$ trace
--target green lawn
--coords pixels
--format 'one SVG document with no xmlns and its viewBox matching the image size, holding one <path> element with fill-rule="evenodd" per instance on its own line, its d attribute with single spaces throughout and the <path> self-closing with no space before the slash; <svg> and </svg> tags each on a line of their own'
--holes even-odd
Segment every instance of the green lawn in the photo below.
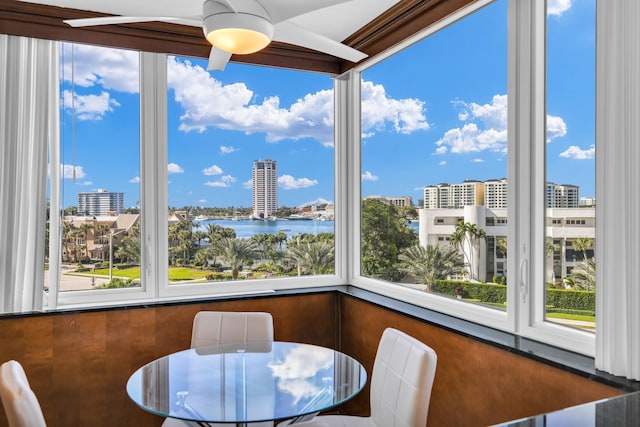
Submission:
<svg viewBox="0 0 640 427">
<path fill-rule="evenodd" d="M 172 281 L 196 280 L 205 278 L 210 272 L 187 268 L 185 267 L 169 267 L 169 280 Z M 127 268 L 125 269 L 113 268 L 113 276 L 123 278 L 136 279 L 140 279 L 140 270 L 139 266 L 134 268 Z M 92 272 L 86 272 L 89 274 L 97 276 L 109 276 L 109 268 L 97 269 Z"/>
</svg>

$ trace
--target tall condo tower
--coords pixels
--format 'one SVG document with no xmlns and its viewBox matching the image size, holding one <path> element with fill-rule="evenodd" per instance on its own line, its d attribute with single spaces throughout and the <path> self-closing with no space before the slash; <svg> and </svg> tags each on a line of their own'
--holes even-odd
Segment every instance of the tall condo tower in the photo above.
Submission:
<svg viewBox="0 0 640 427">
<path fill-rule="evenodd" d="M 257 219 L 268 219 L 277 211 L 277 167 L 276 162 L 268 158 L 263 161 L 257 160 L 253 162 L 252 179 L 253 184 L 252 188 L 253 194 L 253 217 Z"/>
<path fill-rule="evenodd" d="M 78 214 L 81 215 L 93 216 L 106 215 L 110 212 L 122 213 L 124 209 L 124 193 L 120 192 L 110 192 L 104 189 L 98 189 L 98 192 L 78 192 Z"/>
</svg>

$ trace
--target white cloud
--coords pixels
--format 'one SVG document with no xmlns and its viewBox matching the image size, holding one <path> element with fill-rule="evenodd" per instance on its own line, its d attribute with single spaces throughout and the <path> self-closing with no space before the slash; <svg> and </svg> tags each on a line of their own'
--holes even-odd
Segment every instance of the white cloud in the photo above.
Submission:
<svg viewBox="0 0 640 427">
<path fill-rule="evenodd" d="M 221 145 L 220 148 L 220 153 L 223 155 L 232 153 L 236 151 L 235 147 L 231 146 L 227 146 Z"/>
<path fill-rule="evenodd" d="M 219 175 L 223 173 L 223 170 L 218 166 L 214 164 L 215 165 L 213 165 L 202 170 L 203 174 L 208 176 L 215 175 Z"/>
<path fill-rule="evenodd" d="M 61 78 L 70 82 L 73 76 L 74 84 L 83 87 L 91 87 L 99 85 L 106 89 L 111 89 L 122 92 L 139 93 L 139 53 L 133 50 L 117 49 L 79 44 L 73 45 L 73 62 L 70 43 L 64 43 L 64 65 Z"/>
<path fill-rule="evenodd" d="M 253 185 L 253 183 L 252 179 L 249 179 L 242 184 L 243 188 L 248 189 L 252 189 Z"/>
<path fill-rule="evenodd" d="M 556 138 L 565 136 L 567 132 L 567 127 L 565 123 L 562 118 L 555 116 L 547 115 L 547 126 L 546 139 L 547 143 Z"/>
<path fill-rule="evenodd" d="M 184 171 L 182 167 L 175 163 L 169 163 L 168 166 L 168 174 L 171 174 L 184 173 Z"/>
<path fill-rule="evenodd" d="M 444 145 L 441 146 L 437 148 L 436 149 L 434 154 L 444 154 L 448 152 L 448 147 Z"/>
<path fill-rule="evenodd" d="M 547 14 L 550 16 L 554 16 L 558 17 L 571 8 L 572 4 L 572 0 L 548 0 L 547 5 Z"/>
<path fill-rule="evenodd" d="M 307 178 L 295 178 L 290 175 L 283 175 L 278 178 L 278 183 L 280 187 L 286 190 L 295 189 L 306 188 L 314 186 L 318 184 L 318 181 Z"/>
<path fill-rule="evenodd" d="M 370 171 L 364 171 L 366 172 L 362 174 L 362 181 L 376 181 L 378 180 L 378 176 L 373 175 Z"/>
<path fill-rule="evenodd" d="M 74 168 L 75 170 L 75 179 L 81 179 L 86 177 L 85 173 L 82 166 L 76 166 L 65 164 L 61 165 L 63 179 L 74 179 Z"/>
<path fill-rule="evenodd" d="M 140 177 L 138 176 L 135 177 L 129 180 L 129 183 L 140 183 Z"/>
<path fill-rule="evenodd" d="M 121 105 L 114 99 L 112 99 L 109 92 L 103 91 L 98 95 L 94 94 L 84 95 L 79 95 L 76 93 L 72 100 L 71 90 L 63 90 L 63 103 L 68 113 L 75 112 L 75 117 L 79 120 L 101 120 L 107 112 L 113 111 L 113 107 L 117 107 Z"/>
<path fill-rule="evenodd" d="M 439 164 L 438 162 L 439 166 L 444 166 L 448 163 L 444 160 L 440 161 Z"/>
<path fill-rule="evenodd" d="M 391 123 L 395 132 L 405 134 L 409 134 L 417 131 L 429 129 L 429 125 L 426 120 L 424 102 L 418 99 L 413 98 L 401 99 L 394 99 L 387 96 L 385 89 L 381 84 L 375 85 L 373 82 L 363 81 L 361 85 L 362 97 L 362 133 L 371 136 L 377 131 L 382 131 L 385 127 L 387 123 Z"/>
<path fill-rule="evenodd" d="M 475 158 L 471 160 L 473 161 L 471 162 L 478 163 L 484 163 L 484 160 L 480 158 Z"/>
<path fill-rule="evenodd" d="M 444 154 L 448 152 L 459 154 L 488 151 L 505 153 L 507 149 L 507 95 L 498 94 L 493 96 L 491 103 L 487 104 L 479 104 L 474 102 L 468 103 L 456 100 L 452 103 L 461 109 L 457 116 L 463 123 L 461 127 L 450 129 L 436 143 L 437 147 L 434 154 Z M 560 117 L 547 115 L 547 142 L 564 135 L 568 132 L 564 120 Z"/>
<path fill-rule="evenodd" d="M 201 203 L 202 205 L 208 202 L 207 201 L 206 199 L 200 199 L 199 198 L 198 203 Z"/>
<path fill-rule="evenodd" d="M 185 132 L 194 131 L 203 132 L 209 127 L 242 131 L 248 134 L 265 133 L 267 142 L 277 142 L 284 139 L 296 140 L 311 137 L 326 146 L 333 146 L 333 90 L 322 90 L 305 95 L 289 106 L 282 105 L 278 96 L 270 96 L 258 101 L 254 92 L 243 83 L 223 84 L 201 67 L 187 61 L 178 60 L 171 56 L 168 61 L 168 83 L 174 94 L 174 98 L 183 108 L 179 129 Z M 424 115 L 423 102 L 415 99 L 406 99 L 396 100 L 387 97 L 381 84 L 375 86 L 370 82 L 363 82 L 363 133 L 371 134 L 370 129 L 383 130 L 387 122 L 393 123 L 393 130 L 400 133 L 408 133 L 429 128 Z"/>
<path fill-rule="evenodd" d="M 230 175 L 226 175 L 221 177 L 222 178 L 218 181 L 209 181 L 204 183 L 204 185 L 214 187 L 218 187 L 227 188 L 231 186 L 231 184 L 236 182 L 237 180 L 236 178 Z"/>
<path fill-rule="evenodd" d="M 229 186 L 224 182 L 220 181 L 209 181 L 204 183 L 205 186 L 218 187 L 223 187 L 225 188 Z"/>
<path fill-rule="evenodd" d="M 593 159 L 595 156 L 595 146 L 591 145 L 589 149 L 584 150 L 577 146 L 571 146 L 561 153 L 559 157 L 574 159 L 582 160 L 587 159 Z"/>
</svg>

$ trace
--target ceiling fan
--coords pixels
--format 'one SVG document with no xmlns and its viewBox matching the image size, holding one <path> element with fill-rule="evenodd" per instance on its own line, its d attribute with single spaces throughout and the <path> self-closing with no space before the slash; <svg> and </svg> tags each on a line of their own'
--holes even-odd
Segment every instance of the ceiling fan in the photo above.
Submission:
<svg viewBox="0 0 640 427">
<path fill-rule="evenodd" d="M 294 0 L 287 2 L 280 0 L 204 0 L 201 19 L 181 17 L 117 16 L 64 20 L 69 26 L 79 27 L 157 21 L 186 23 L 196 26 L 202 26 L 206 38 L 212 45 L 207 70 L 224 70 L 232 54 L 251 54 L 264 48 L 273 40 L 312 49 L 354 62 L 365 59 L 368 55 L 323 35 L 306 29 L 294 23 L 291 19 L 301 15 L 352 0 Z"/>
</svg>

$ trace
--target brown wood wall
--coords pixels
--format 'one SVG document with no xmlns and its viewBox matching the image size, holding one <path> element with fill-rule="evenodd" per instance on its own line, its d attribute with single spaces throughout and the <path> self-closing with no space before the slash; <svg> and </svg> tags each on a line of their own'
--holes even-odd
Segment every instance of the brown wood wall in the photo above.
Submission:
<svg viewBox="0 0 640 427">
<path fill-rule="evenodd" d="M 13 358 L 21 362 L 38 397 L 50 427 L 85 426 L 161 426 L 162 418 L 146 413 L 131 402 L 126 394 L 125 385 L 130 374 L 142 365 L 160 356 L 189 347 L 192 319 L 198 310 L 267 311 L 274 315 L 275 339 L 311 343 L 340 349 L 360 360 L 370 373 L 380 335 L 386 326 L 395 327 L 415 336 L 436 349 L 439 360 L 429 413 L 429 426 L 480 426 L 552 410 L 621 393 L 620 391 L 510 353 L 358 299 L 333 292 L 313 294 L 263 297 L 230 301 L 94 311 L 5 318 L 0 319 L 0 363 Z M 343 412 L 362 415 L 368 414 L 368 388 L 342 408 Z M 0 409 L 0 427 L 8 425 Z"/>
<path fill-rule="evenodd" d="M 340 299 L 341 325 L 340 350 L 360 360 L 370 373 L 378 340 L 386 327 L 394 327 L 415 337 L 433 348 L 438 356 L 436 375 L 430 403 L 428 426 L 485 426 L 551 411 L 585 402 L 621 394 L 621 391 L 495 347 L 358 299 L 343 295 Z M 366 390 L 342 408 L 346 412 L 368 415 L 368 390 Z"/>
</svg>

